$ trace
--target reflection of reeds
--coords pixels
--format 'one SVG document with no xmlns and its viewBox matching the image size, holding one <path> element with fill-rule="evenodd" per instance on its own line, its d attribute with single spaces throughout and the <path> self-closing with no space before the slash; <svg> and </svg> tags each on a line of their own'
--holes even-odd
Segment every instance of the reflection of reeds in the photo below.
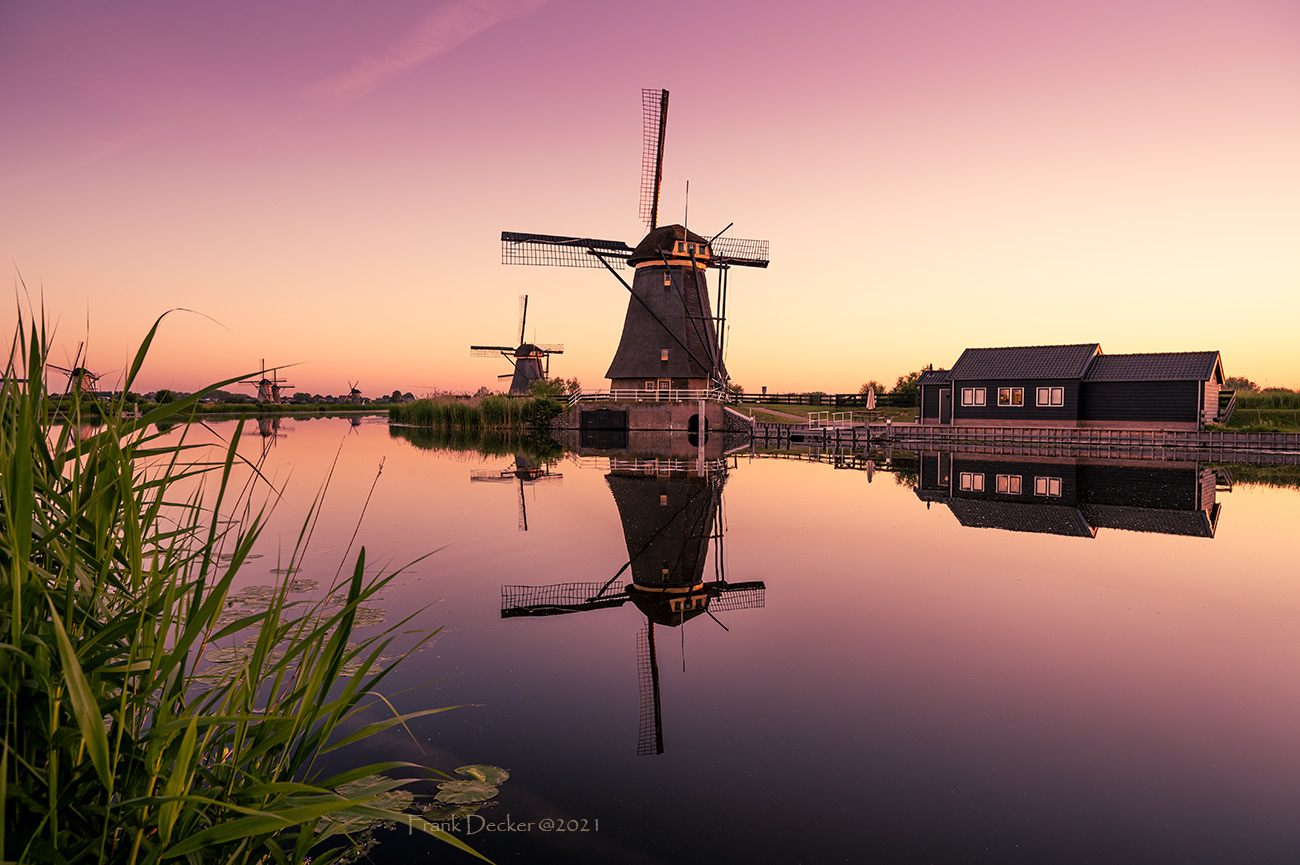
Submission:
<svg viewBox="0 0 1300 865">
<path fill-rule="evenodd" d="M 169 440 L 152 424 L 189 411 L 211 388 L 135 419 L 123 418 L 124 400 L 105 404 L 74 396 L 61 425 L 49 421 L 50 398 L 42 383 L 48 349 L 43 323 L 27 328 L 20 317 L 0 394 L 0 659 L 5 748 L 0 758 L 0 861 L 151 862 L 183 856 L 193 862 L 302 862 L 314 845 L 358 820 L 401 820 L 466 850 L 463 844 L 372 796 L 405 783 L 382 779 L 364 794 L 340 795 L 334 788 L 399 764 L 370 766 L 328 777 L 315 768 L 319 755 L 440 708 L 356 727 L 356 715 L 380 698 L 378 660 L 403 622 L 354 643 L 358 618 L 389 577 L 366 581 L 364 548 L 344 586 L 343 604 L 300 608 L 286 603 L 291 577 L 264 605 L 231 623 L 218 623 L 234 580 L 259 534 L 262 512 L 240 527 L 217 516 L 231 509 L 238 432 L 220 458 L 211 461 L 186 441 L 187 423 Z M 253 632 L 257 637 L 231 658 L 230 675 L 204 676 L 198 659 L 216 643 Z M 159 325 L 156 321 L 132 363 L 123 392 L 129 391 Z M 182 497 L 178 480 L 207 476 L 215 489 Z M 103 415 L 104 424 L 87 435 L 78 422 L 83 415 Z M 291 571 L 301 558 L 301 545 L 288 565 Z"/>
<path fill-rule="evenodd" d="M 485 456 L 523 455 L 540 462 L 557 459 L 563 454 L 563 447 L 547 436 L 536 434 L 523 434 L 508 430 L 484 430 L 480 431 L 389 425 L 390 437 L 403 439 L 419 449 Z"/>
</svg>

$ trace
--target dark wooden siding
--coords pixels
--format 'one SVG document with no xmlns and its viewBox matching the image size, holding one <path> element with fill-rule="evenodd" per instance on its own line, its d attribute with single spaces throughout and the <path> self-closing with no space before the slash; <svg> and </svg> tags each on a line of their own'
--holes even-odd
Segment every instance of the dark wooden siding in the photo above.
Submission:
<svg viewBox="0 0 1300 865">
<path fill-rule="evenodd" d="M 1149 382 L 1083 382 L 1079 403 L 1079 419 L 1089 421 L 1112 421 L 1197 422 L 1202 383 L 1193 381 L 1153 381 Z"/>
<path fill-rule="evenodd" d="M 1201 470 L 1194 466 L 1180 467 L 1093 465 L 1085 464 L 1078 467 L 1078 477 L 1083 499 L 1090 503 L 1134 506 L 1146 508 L 1184 510 L 1198 510 L 1202 508 Z"/>
<path fill-rule="evenodd" d="M 953 497 L 1007 501 L 1034 502 L 1075 506 L 1079 502 L 1078 492 L 1080 485 L 1077 479 L 1078 466 L 1070 463 L 1054 463 L 988 460 L 966 457 L 954 457 L 951 468 L 952 482 L 952 493 Z M 1060 496 L 1035 495 L 1034 481 L 1036 477 L 1058 478 L 1062 483 Z M 997 493 L 996 479 L 998 475 L 1021 476 L 1021 494 Z M 960 490 L 960 477 L 962 473 L 982 474 L 984 478 L 984 491 Z"/>
<path fill-rule="evenodd" d="M 952 383 L 954 397 L 953 420 L 988 421 L 1031 421 L 1039 423 L 1059 421 L 1073 425 L 1078 418 L 1079 398 L 1079 381 L 1071 379 L 1048 379 L 1016 380 L 1001 379 L 997 380 L 963 381 Z M 1036 406 L 1036 392 L 1038 387 L 1064 387 L 1064 404 L 1058 407 Z M 1024 387 L 1024 406 L 998 406 L 997 401 L 999 387 Z M 962 388 L 985 388 L 986 402 L 985 406 L 962 406 L 961 401 Z"/>
</svg>

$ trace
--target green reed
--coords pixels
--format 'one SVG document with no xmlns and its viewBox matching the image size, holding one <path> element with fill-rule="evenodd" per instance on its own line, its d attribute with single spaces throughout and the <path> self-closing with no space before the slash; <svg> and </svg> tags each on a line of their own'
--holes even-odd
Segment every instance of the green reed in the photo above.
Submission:
<svg viewBox="0 0 1300 865">
<path fill-rule="evenodd" d="M 394 806 L 388 792 L 404 783 L 373 775 L 414 765 L 389 761 L 327 776 L 316 765 L 320 756 L 439 709 L 388 716 L 357 728 L 357 717 L 368 707 L 387 703 L 378 689 L 393 666 L 378 663 L 404 622 L 366 639 L 353 633 L 358 609 L 394 576 L 366 580 L 364 548 L 331 604 L 289 605 L 287 581 L 267 608 L 230 621 L 220 618 L 233 582 L 258 537 L 267 512 L 251 506 L 239 484 L 238 433 L 219 457 L 187 440 L 192 426 L 182 422 L 166 440 L 153 424 L 189 410 L 208 392 L 242 379 L 235 377 L 135 419 L 123 417 L 123 405 L 73 397 L 60 424 L 50 420 L 50 397 L 43 384 L 49 345 L 43 322 L 27 325 L 20 314 L 0 396 L 0 686 L 5 738 L 0 757 L 0 861 L 150 863 L 183 857 L 190 862 L 277 862 L 332 861 L 348 848 L 319 845 L 360 822 L 399 821 L 473 854 L 462 842 Z M 216 676 L 200 659 L 218 641 L 250 634 L 246 652 Z M 133 360 L 123 392 L 130 389 L 162 319 L 158 319 Z M 300 560 L 314 519 L 307 514 L 288 571 Z M 218 515 L 239 510 L 251 516 L 232 527 Z"/>
</svg>

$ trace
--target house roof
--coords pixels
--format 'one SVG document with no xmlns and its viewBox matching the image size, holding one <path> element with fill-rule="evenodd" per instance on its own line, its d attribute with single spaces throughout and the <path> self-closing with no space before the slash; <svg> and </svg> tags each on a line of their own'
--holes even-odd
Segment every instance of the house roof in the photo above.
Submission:
<svg viewBox="0 0 1300 865">
<path fill-rule="evenodd" d="M 1192 352 L 1140 353 L 1134 354 L 1102 354 L 1095 358 L 1084 376 L 1084 381 L 1208 381 L 1214 376 L 1219 363 L 1219 352 L 1214 351 Z"/>
<path fill-rule="evenodd" d="M 950 371 L 950 379 L 957 380 L 1013 378 L 1065 379 L 1082 377 L 1100 348 L 1096 342 L 1090 344 L 966 349 Z"/>
<path fill-rule="evenodd" d="M 992 528 L 1012 531 L 1051 534 L 1076 537 L 1095 537 L 1096 531 L 1077 507 L 1036 503 L 956 498 L 951 498 L 945 502 L 963 527 Z"/>
<path fill-rule="evenodd" d="M 922 372 L 917 381 L 918 386 L 926 386 L 947 383 L 950 379 L 950 370 L 939 369 L 941 370 L 926 370 Z"/>
</svg>

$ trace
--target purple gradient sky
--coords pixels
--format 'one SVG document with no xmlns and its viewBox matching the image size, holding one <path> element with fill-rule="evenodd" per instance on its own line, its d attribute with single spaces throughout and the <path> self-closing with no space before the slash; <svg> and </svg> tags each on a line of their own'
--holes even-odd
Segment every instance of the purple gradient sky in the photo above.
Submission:
<svg viewBox="0 0 1300 865">
<path fill-rule="evenodd" d="M 0 253 L 58 322 L 55 363 L 70 361 L 89 324 L 89 366 L 112 380 L 157 314 L 176 305 L 204 313 L 169 318 L 137 389 L 187 389 L 269 363 L 299 363 L 288 376 L 301 389 L 336 394 L 357 378 L 366 394 L 494 386 L 506 363 L 468 357 L 468 344 L 512 340 L 519 294 L 530 294 L 529 337 L 567 345 L 551 371 L 599 388 L 620 332 L 627 294 L 606 273 L 501 266 L 501 229 L 639 240 L 640 88 L 670 89 L 664 216 L 679 222 L 689 179 L 691 227 L 771 240 L 772 267 L 732 272 L 728 368 L 746 389 L 846 391 L 929 364 L 949 366 L 963 347 L 1100 341 L 1107 352 L 1221 349 L 1227 374 L 1300 387 L 1300 5 L 1291 0 L 1002 0 L 998 2 L 613 3 L 572 0 L 275 3 L 58 2 L 0 4 Z"/>
</svg>

